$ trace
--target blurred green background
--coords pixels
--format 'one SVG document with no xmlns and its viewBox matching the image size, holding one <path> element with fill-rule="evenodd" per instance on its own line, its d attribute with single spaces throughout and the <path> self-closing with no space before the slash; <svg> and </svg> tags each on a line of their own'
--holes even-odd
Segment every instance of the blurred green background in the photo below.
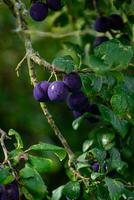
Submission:
<svg viewBox="0 0 134 200">
<path fill-rule="evenodd" d="M 50 127 L 40 108 L 39 103 L 34 100 L 32 92 L 32 87 L 30 83 L 26 62 L 23 63 L 20 70 L 20 75 L 21 76 L 17 77 L 15 69 L 17 65 L 24 56 L 25 54 L 24 44 L 21 38 L 15 31 L 16 26 L 16 22 L 14 18 L 8 9 L 4 4 L 0 3 L 0 39 L 1 37 L 0 44 L 0 127 L 4 130 L 8 132 L 9 129 L 12 128 L 19 132 L 23 140 L 26 149 L 31 143 L 32 145 L 41 141 L 55 144 L 61 146 L 60 142 L 58 140 L 55 136 L 53 131 Z M 90 130 L 90 125 L 86 122 L 82 124 L 80 128 L 76 131 L 73 130 L 72 125 L 73 118 L 72 113 L 67 106 L 66 103 L 48 103 L 48 108 L 62 133 L 65 137 L 73 150 L 77 151 L 81 149 L 82 143 L 87 137 L 88 133 Z M 42 37 L 37 34 L 32 34 L 32 40 L 34 49 L 39 52 L 41 56 L 45 58 L 47 61 L 52 62 L 53 58 L 60 54 L 61 55 L 66 55 L 70 53 L 62 49 L 62 42 L 67 41 L 74 41 L 75 38 L 75 43 L 80 43 L 80 37 L 72 37 L 60 39 L 55 39 Z M 71 22 L 68 26 L 68 18 L 66 14 L 66 8 L 63 8 L 62 12 L 65 14 L 65 21 L 67 25 L 58 27 L 58 22 L 57 20 L 55 27 L 54 24 L 55 19 L 59 16 L 60 12 L 50 13 L 46 20 L 40 23 L 34 22 L 28 15 L 28 23 L 31 31 L 37 31 L 35 30 L 45 31 L 60 32 L 73 31 L 74 28 Z M 66 178 L 62 167 L 54 156 L 55 162 L 55 167 L 52 173 L 47 175 L 48 185 L 51 184 L 51 189 L 57 187 L 63 183 Z M 45 80 L 49 78 L 50 74 L 49 72 L 44 70 L 41 66 L 35 66 L 39 81 L 40 80 Z M 30 6 L 27 1 L 27 8 L 31 7 Z M 88 36 L 90 41 L 93 38 Z"/>
</svg>

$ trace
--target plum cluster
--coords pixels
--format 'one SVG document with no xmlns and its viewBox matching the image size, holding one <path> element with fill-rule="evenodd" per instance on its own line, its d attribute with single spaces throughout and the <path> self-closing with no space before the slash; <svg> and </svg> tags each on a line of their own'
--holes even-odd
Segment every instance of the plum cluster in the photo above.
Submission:
<svg viewBox="0 0 134 200">
<path fill-rule="evenodd" d="M 63 77 L 63 81 L 60 80 L 52 82 L 44 81 L 42 81 L 36 84 L 33 90 L 33 95 L 36 100 L 40 102 L 46 102 L 50 101 L 55 102 L 61 102 L 66 100 L 68 106 L 72 111 L 73 115 L 75 119 L 79 117 L 85 113 L 85 112 L 89 112 L 95 115 L 99 115 L 100 113 L 98 108 L 96 104 L 90 104 L 87 97 L 85 95 L 81 90 L 82 84 L 80 76 L 75 72 L 70 72 L 72 73 L 67 74 Z M 92 117 L 88 117 L 87 119 L 92 122 L 96 122 L 97 120 L 96 118 Z"/>
<path fill-rule="evenodd" d="M 30 10 L 30 15 L 33 20 L 38 21 L 42 21 L 47 17 L 49 9 L 55 11 L 57 11 L 61 9 L 62 7 L 62 5 L 61 0 L 46 0 L 46 3 L 41 2 L 43 1 L 38 0 L 34 0 L 33 2 L 32 0 L 32 4 Z"/>
<path fill-rule="evenodd" d="M 0 200 L 19 200 L 19 191 L 17 183 L 15 181 L 11 183 L 6 185 L 0 185 Z"/>
<path fill-rule="evenodd" d="M 49 83 L 51 82 L 46 81 L 42 81 L 38 83 L 37 83 L 33 90 L 33 94 L 35 99 L 40 102 L 45 102 L 49 101 L 56 102 L 60 102 L 66 100 L 66 99 L 68 95 L 68 89 L 66 85 L 65 85 L 63 81 L 56 81 Z"/>
<path fill-rule="evenodd" d="M 105 33 L 106 31 L 110 31 L 111 29 L 114 30 L 121 30 L 123 28 L 124 24 L 123 20 L 121 16 L 117 14 L 113 14 L 111 15 L 107 17 L 108 16 L 101 16 L 97 18 L 94 24 L 94 30 L 98 31 L 96 32 L 101 32 Z M 104 36 L 99 36 L 101 37 L 96 37 L 95 41 L 94 42 L 94 47 L 98 46 L 99 45 L 104 42 L 109 40 L 108 37 Z"/>
</svg>

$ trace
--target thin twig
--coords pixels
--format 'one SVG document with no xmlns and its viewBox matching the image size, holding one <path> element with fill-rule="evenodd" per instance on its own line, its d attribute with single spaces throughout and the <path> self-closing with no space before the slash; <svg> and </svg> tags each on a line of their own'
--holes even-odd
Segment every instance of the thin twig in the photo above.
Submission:
<svg viewBox="0 0 134 200">
<path fill-rule="evenodd" d="M 15 179 L 16 177 L 16 176 L 14 172 L 13 168 L 9 159 L 8 158 L 8 151 L 5 145 L 5 144 L 4 140 L 8 138 L 8 139 L 10 138 L 6 135 L 8 134 L 0 128 L 0 135 L 1 133 L 0 141 L 1 145 L 4 155 L 4 162 L 2 163 L 8 163 L 8 165 L 10 168 L 12 172 L 12 174 L 14 177 Z"/>
<path fill-rule="evenodd" d="M 60 33 L 56 34 L 58 33 L 47 32 L 32 30 L 33 31 L 29 30 L 25 30 L 25 33 L 32 34 L 34 34 L 41 37 L 46 37 L 56 39 L 60 39 L 68 37 L 76 37 L 78 34 L 79 36 L 86 35 L 90 35 L 94 36 L 98 37 L 96 36 L 100 36 L 102 35 L 101 33 L 97 33 L 97 32 L 93 30 L 88 28 L 89 29 L 83 30 L 78 30 L 70 32 L 64 33 Z"/>
<path fill-rule="evenodd" d="M 16 70 L 17 75 L 19 78 L 19 71 L 22 64 L 26 58 L 27 57 L 26 54 L 25 55 L 22 59 L 18 64 L 15 70 Z"/>
</svg>

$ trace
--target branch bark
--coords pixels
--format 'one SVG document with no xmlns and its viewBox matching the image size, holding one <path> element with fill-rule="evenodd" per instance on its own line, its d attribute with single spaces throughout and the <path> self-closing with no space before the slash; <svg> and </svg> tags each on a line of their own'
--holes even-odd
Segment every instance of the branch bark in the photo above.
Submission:
<svg viewBox="0 0 134 200">
<path fill-rule="evenodd" d="M 8 151 L 5 145 L 5 141 L 4 143 L 5 139 L 7 139 L 8 138 L 7 133 L 0 128 L 0 135 L 1 133 L 0 141 L 1 145 L 4 155 L 4 163 L 7 163 L 10 168 L 12 172 L 12 174 L 14 177 L 15 179 L 16 177 L 16 176 L 10 161 L 8 158 Z"/>
</svg>

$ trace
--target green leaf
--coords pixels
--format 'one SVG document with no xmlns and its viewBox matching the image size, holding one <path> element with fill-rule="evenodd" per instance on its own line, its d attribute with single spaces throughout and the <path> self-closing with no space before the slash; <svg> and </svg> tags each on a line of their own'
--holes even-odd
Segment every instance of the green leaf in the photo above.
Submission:
<svg viewBox="0 0 134 200">
<path fill-rule="evenodd" d="M 127 46 L 122 44 L 117 40 L 114 39 L 106 42 L 101 45 L 98 46 L 95 50 L 95 56 L 96 56 L 103 60 L 104 64 L 104 65 L 108 65 L 110 68 L 121 69 L 126 69 L 133 56 L 133 50 L 131 46 Z"/>
<path fill-rule="evenodd" d="M 125 113 L 126 113 L 128 105 L 127 102 L 127 96 L 123 94 L 116 94 L 112 96 L 111 100 L 111 104 L 113 109 L 117 114 L 122 115 Z"/>
<path fill-rule="evenodd" d="M 130 191 L 127 189 L 125 189 L 124 192 L 123 196 L 125 196 L 124 200 L 125 199 L 127 199 L 130 200 L 128 199 L 133 200 L 134 198 L 134 192 Z"/>
<path fill-rule="evenodd" d="M 134 0 L 131 0 L 131 2 L 129 6 L 129 11 L 133 16 L 134 14 Z"/>
<path fill-rule="evenodd" d="M 121 160 L 121 157 L 119 151 L 115 148 L 113 148 L 109 151 L 110 155 L 109 166 L 111 170 L 118 170 L 116 171 L 121 172 L 123 168 L 123 167 L 127 167 L 126 163 L 125 162 Z"/>
<path fill-rule="evenodd" d="M 90 77 L 91 83 L 91 89 L 94 91 L 92 92 L 96 91 L 94 92 L 100 92 L 102 88 L 104 79 L 103 77 L 105 77 L 101 75 L 91 74 L 90 76 L 88 75 Z"/>
<path fill-rule="evenodd" d="M 104 120 L 111 123 L 114 128 L 119 132 L 122 137 L 125 137 L 126 133 L 127 134 L 129 127 L 129 125 L 127 121 L 119 118 L 115 115 L 113 111 L 112 111 L 107 107 L 103 105 L 101 105 L 99 106 L 100 110 L 100 111 Z"/>
<path fill-rule="evenodd" d="M 35 156 L 29 155 L 28 156 L 28 160 L 29 162 L 39 173 L 50 172 L 52 169 L 53 163 L 52 165 L 52 160 L 45 158 Z"/>
<path fill-rule="evenodd" d="M 78 162 L 77 165 L 77 170 L 84 168 L 88 168 L 89 171 L 89 163 L 87 162 L 83 163 L 85 162 L 81 163 L 83 162 Z"/>
<path fill-rule="evenodd" d="M 79 117 L 72 122 L 72 126 L 74 130 L 77 130 L 83 121 L 84 119 L 88 114 L 89 113 L 85 113 Z"/>
<path fill-rule="evenodd" d="M 105 181 L 105 183 L 108 188 L 109 193 L 111 200 L 119 200 L 121 196 L 122 195 L 124 190 L 124 186 L 123 183 L 122 183 L 119 181 L 113 180 L 115 179 L 107 178 L 106 176 Z"/>
<path fill-rule="evenodd" d="M 96 158 L 100 165 L 103 166 L 104 165 L 104 161 L 106 157 L 106 151 L 102 150 L 103 149 L 93 148 L 95 149 L 91 149 L 89 152 L 93 154 L 94 158 Z"/>
<path fill-rule="evenodd" d="M 26 167 L 20 170 L 20 179 L 21 183 L 23 186 L 24 187 L 32 194 L 34 194 L 36 199 L 38 199 L 42 200 L 47 193 L 47 189 L 41 177 L 38 172 L 34 169 L 28 166 L 26 166 Z"/>
<path fill-rule="evenodd" d="M 26 167 L 20 170 L 20 177 L 24 179 L 33 178 L 36 172 L 37 171 L 32 168 L 27 166 Z"/>
<path fill-rule="evenodd" d="M 77 170 L 79 170 L 79 169 L 88 167 L 89 170 L 89 164 L 87 158 L 86 160 L 87 154 L 87 152 L 84 153 L 80 155 L 79 156 L 77 159 Z"/>
<path fill-rule="evenodd" d="M 28 190 L 24 187 L 21 187 L 21 190 L 24 195 L 26 199 L 31 200 L 35 200 L 35 199 L 34 195 L 30 194 Z"/>
<path fill-rule="evenodd" d="M 91 174 L 91 178 L 92 180 L 96 180 L 98 178 L 103 176 L 103 174 L 101 173 L 96 172 L 92 172 Z"/>
<path fill-rule="evenodd" d="M 69 19 L 67 14 L 66 13 L 62 13 L 55 19 L 54 24 L 54 26 L 59 27 L 57 26 L 62 27 L 68 24 Z"/>
<path fill-rule="evenodd" d="M 69 42 L 64 42 L 63 44 L 65 48 L 71 51 L 74 51 L 78 56 L 82 56 L 84 53 L 84 52 L 81 47 L 77 44 L 76 44 Z"/>
<path fill-rule="evenodd" d="M 97 200 L 110 200 L 109 193 L 107 189 L 104 185 L 100 184 L 98 184 L 97 187 Z"/>
<path fill-rule="evenodd" d="M 57 155 L 61 162 L 66 156 L 66 152 L 64 148 L 60 147 L 59 147 L 55 145 L 44 143 L 38 143 L 40 144 L 33 145 L 28 149 L 31 150 L 44 152 L 42 151 L 50 151 Z"/>
<path fill-rule="evenodd" d="M 114 141 L 113 141 L 115 138 L 115 134 L 113 132 L 109 132 L 107 131 L 106 133 L 101 136 L 102 145 L 105 150 L 108 150 L 112 148 L 113 145 L 114 147 Z"/>
<path fill-rule="evenodd" d="M 52 199 L 50 200 L 60 200 L 62 196 L 62 192 L 64 187 L 63 185 L 55 189 L 52 193 Z"/>
<path fill-rule="evenodd" d="M 86 152 L 78 156 L 77 161 L 80 162 L 85 162 L 87 154 Z"/>
<path fill-rule="evenodd" d="M 12 129 L 10 129 L 8 133 L 9 136 L 13 136 L 14 135 L 16 139 L 17 143 L 18 144 L 15 144 L 16 149 L 22 149 L 23 147 L 23 143 L 21 138 L 19 134 L 19 133 Z"/>
<path fill-rule="evenodd" d="M 15 149 L 9 152 L 9 158 L 12 162 L 13 165 L 17 165 L 19 163 L 20 159 L 20 158 L 22 155 L 26 156 L 22 150 L 20 149 Z"/>
<path fill-rule="evenodd" d="M 81 79 L 83 88 L 86 94 L 88 94 L 91 90 L 91 83 L 90 76 L 85 74 L 80 74 Z"/>
<path fill-rule="evenodd" d="M 74 62 L 71 56 L 69 55 L 62 57 L 58 57 L 53 60 L 52 64 L 58 68 L 58 69 L 62 70 L 67 73 L 69 73 L 74 70 Z"/>
<path fill-rule="evenodd" d="M 1 168 L 0 171 L 0 184 L 7 184 L 11 183 L 14 179 L 14 178 L 10 171 L 9 167 L 3 167 L 5 168 Z"/>
<path fill-rule="evenodd" d="M 134 105 L 133 103 L 134 93 L 132 89 L 133 87 L 128 84 L 133 84 L 133 80 L 131 78 L 129 83 L 126 78 L 125 81 L 120 83 L 120 85 L 119 83 L 115 89 L 115 93 L 112 97 L 111 100 L 111 104 L 113 109 L 117 114 L 123 116 L 121 115 L 129 116 L 130 120 L 132 118 L 133 120 L 134 116 Z"/>
<path fill-rule="evenodd" d="M 82 150 L 84 151 L 82 152 L 85 152 L 92 146 L 93 142 L 93 140 L 86 140 L 83 144 Z"/>
<path fill-rule="evenodd" d="M 109 65 L 106 65 L 100 58 L 93 55 L 92 54 L 89 58 L 89 68 L 93 70 L 95 72 L 99 74 L 102 74 L 108 71 L 110 71 L 110 69 Z"/>
<path fill-rule="evenodd" d="M 80 194 L 80 186 L 79 182 L 73 181 L 68 182 L 65 186 L 64 184 L 63 193 L 64 195 L 72 199 L 78 199 L 78 198 Z"/>
</svg>

